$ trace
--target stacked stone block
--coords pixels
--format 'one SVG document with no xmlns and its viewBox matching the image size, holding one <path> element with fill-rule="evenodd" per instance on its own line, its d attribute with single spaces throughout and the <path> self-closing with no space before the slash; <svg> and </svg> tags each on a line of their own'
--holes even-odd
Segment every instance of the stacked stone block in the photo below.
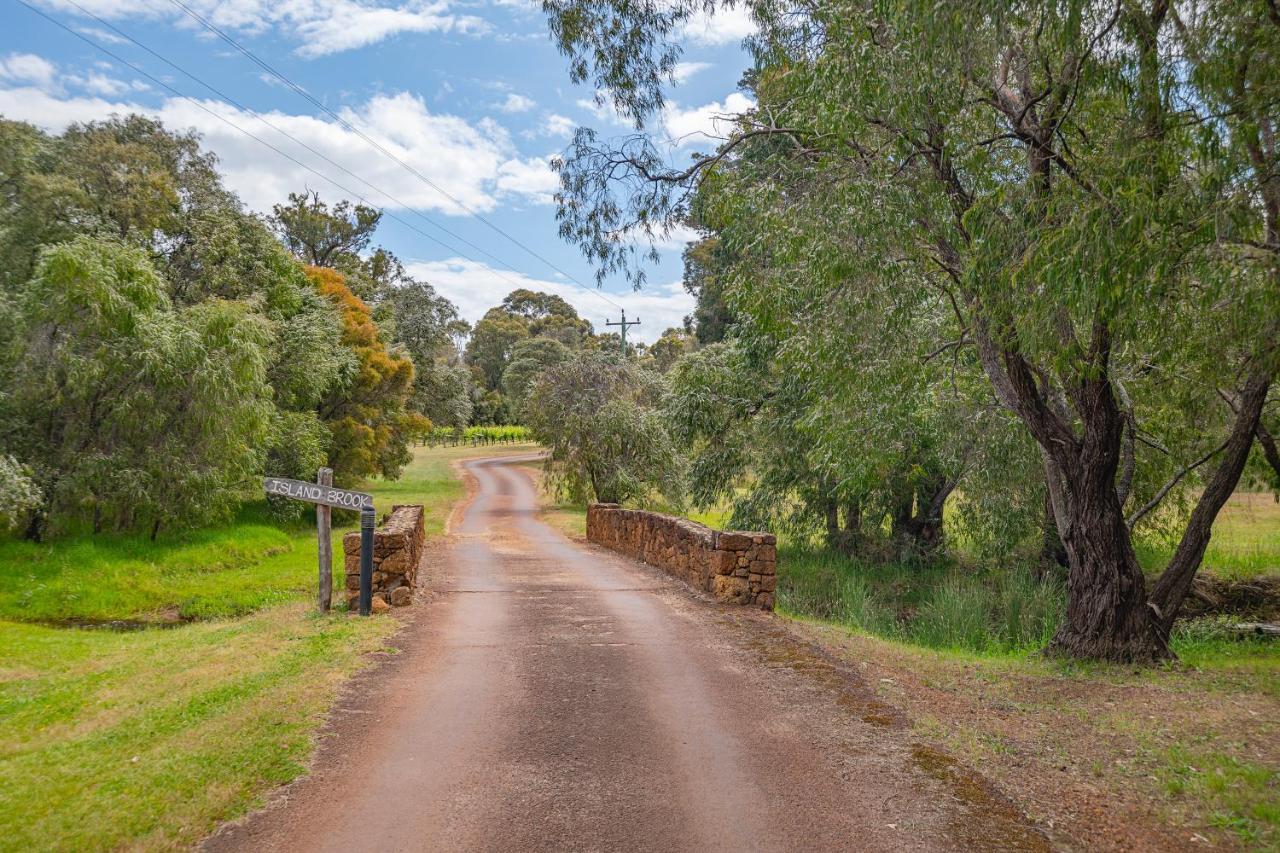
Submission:
<svg viewBox="0 0 1280 853">
<path fill-rule="evenodd" d="M 647 511 L 624 509 L 616 504 L 591 504 L 587 514 L 587 540 L 653 565 L 699 589 L 707 591 L 720 600 L 772 609 L 776 590 L 776 536 L 761 532 L 717 531 L 687 519 Z"/>
<path fill-rule="evenodd" d="M 373 551 L 373 597 L 395 607 L 411 604 L 425 539 L 423 507 L 419 505 L 397 505 L 374 532 Z M 360 532 L 348 532 L 343 539 L 344 560 L 349 608 L 353 610 L 358 606 L 360 556 Z"/>
</svg>

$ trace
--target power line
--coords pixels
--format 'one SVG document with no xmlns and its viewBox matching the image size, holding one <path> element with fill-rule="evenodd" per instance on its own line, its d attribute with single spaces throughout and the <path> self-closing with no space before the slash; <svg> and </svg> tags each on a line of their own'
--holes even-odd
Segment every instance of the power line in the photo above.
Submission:
<svg viewBox="0 0 1280 853">
<path fill-rule="evenodd" d="M 495 224 L 450 193 L 340 115 L 321 102 L 300 86 L 191 8 L 182 0 L 169 0 L 170 3 L 183 11 L 202 26 L 219 37 L 251 61 L 336 121 L 347 130 L 355 134 L 368 144 L 494 231 L 581 288 L 597 295 L 621 311 L 621 306 L 601 293 L 598 288 L 591 288 Z"/>
<path fill-rule="evenodd" d="M 194 98 L 184 93 L 84 35 L 72 29 L 24 0 L 17 0 L 20 4 L 71 34 L 164 89 L 194 105 L 199 109 L 330 184 L 354 198 L 374 208 L 422 236 L 473 263 L 478 262 L 444 241 L 422 230 L 415 225 L 301 161 L 209 108 Z M 522 284 L 507 276 L 501 270 L 492 270 L 495 275 L 518 288 L 523 288 Z"/>
<path fill-rule="evenodd" d="M 66 0 L 81 12 L 202 86 L 220 98 L 252 116 L 312 154 L 323 160 L 399 206 L 409 211 L 444 233 L 477 251 L 511 271 L 516 272 L 513 266 L 484 249 L 445 227 L 388 192 L 380 188 L 272 122 L 266 117 L 189 71 L 175 63 L 140 41 L 82 6 L 75 0 Z"/>
</svg>

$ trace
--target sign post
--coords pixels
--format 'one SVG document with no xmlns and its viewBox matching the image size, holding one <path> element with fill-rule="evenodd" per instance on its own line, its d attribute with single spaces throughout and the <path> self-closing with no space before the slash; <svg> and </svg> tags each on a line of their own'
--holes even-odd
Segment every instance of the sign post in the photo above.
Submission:
<svg viewBox="0 0 1280 853">
<path fill-rule="evenodd" d="M 332 595 L 332 554 L 331 521 L 332 511 L 329 506 L 317 503 L 316 508 L 319 566 L 318 611 L 325 614 L 330 610 Z M 332 486 L 332 469 L 323 467 L 318 470 L 317 484 L 326 488 Z"/>
<path fill-rule="evenodd" d="M 362 508 L 360 521 L 361 539 L 359 589 L 359 610 L 361 617 L 370 615 L 372 604 L 373 544 L 375 521 L 375 513 L 373 507 L 369 505 Z"/>
<path fill-rule="evenodd" d="M 264 490 L 269 495 L 275 495 L 317 504 L 318 547 L 319 553 L 319 581 L 318 604 L 321 613 L 329 610 L 332 593 L 331 508 L 359 510 L 361 515 L 361 537 L 359 606 L 361 615 L 369 615 L 371 611 L 372 588 L 373 533 L 375 525 L 375 513 L 371 495 L 332 487 L 332 469 L 323 468 L 318 472 L 317 483 L 282 478 L 264 477 Z"/>
</svg>

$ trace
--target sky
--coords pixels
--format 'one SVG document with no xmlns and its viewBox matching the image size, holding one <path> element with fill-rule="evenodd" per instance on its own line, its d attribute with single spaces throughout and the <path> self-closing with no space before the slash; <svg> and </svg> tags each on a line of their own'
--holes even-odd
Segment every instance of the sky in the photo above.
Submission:
<svg viewBox="0 0 1280 853">
<path fill-rule="evenodd" d="M 622 308 L 642 323 L 627 334 L 651 342 L 691 311 L 694 301 L 682 288 L 680 255 L 690 234 L 674 233 L 661 245 L 661 259 L 639 292 L 620 279 L 596 288 L 594 271 L 577 249 L 558 238 L 553 195 L 559 182 L 548 161 L 564 149 L 577 126 L 594 127 L 605 139 L 629 133 L 629 124 L 598 103 L 591 87 L 572 84 L 535 0 L 27 0 L 51 21 L 16 0 L 0 0 L 0 115 L 58 133 L 69 124 L 135 112 L 158 117 L 172 129 L 194 129 L 217 156 L 226 183 L 251 210 L 266 214 L 291 191 L 316 190 L 326 201 L 364 201 L 385 210 L 375 241 L 393 251 L 416 277 L 428 280 L 472 322 L 517 286 L 553 292 L 569 300 L 598 330 Z M 657 135 L 664 140 L 675 164 L 715 147 L 718 117 L 751 105 L 736 85 L 748 61 L 741 42 L 753 29 L 744 10 L 731 10 L 692 22 L 683 36 L 684 52 Z M 201 24 L 203 18 L 304 91 L 295 91 Z"/>
</svg>

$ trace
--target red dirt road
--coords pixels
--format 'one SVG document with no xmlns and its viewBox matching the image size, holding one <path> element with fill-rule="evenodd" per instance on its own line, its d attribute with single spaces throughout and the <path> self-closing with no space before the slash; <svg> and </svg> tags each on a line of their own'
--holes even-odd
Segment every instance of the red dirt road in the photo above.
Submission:
<svg viewBox="0 0 1280 853">
<path fill-rule="evenodd" d="M 773 616 L 711 603 L 651 568 L 599 549 L 571 542 L 538 520 L 536 494 L 528 477 L 506 459 L 468 462 L 479 489 L 445 546 L 429 557 L 425 584 L 433 595 L 415 605 L 411 624 L 395 640 L 401 651 L 356 680 L 335 715 L 312 774 L 283 790 L 268 808 L 208 839 L 205 849 L 262 851 L 649 850 L 655 851 L 1048 849 L 1044 837 L 982 779 L 913 740 L 900 714 L 878 701 L 856 674 L 795 637 Z"/>
</svg>

